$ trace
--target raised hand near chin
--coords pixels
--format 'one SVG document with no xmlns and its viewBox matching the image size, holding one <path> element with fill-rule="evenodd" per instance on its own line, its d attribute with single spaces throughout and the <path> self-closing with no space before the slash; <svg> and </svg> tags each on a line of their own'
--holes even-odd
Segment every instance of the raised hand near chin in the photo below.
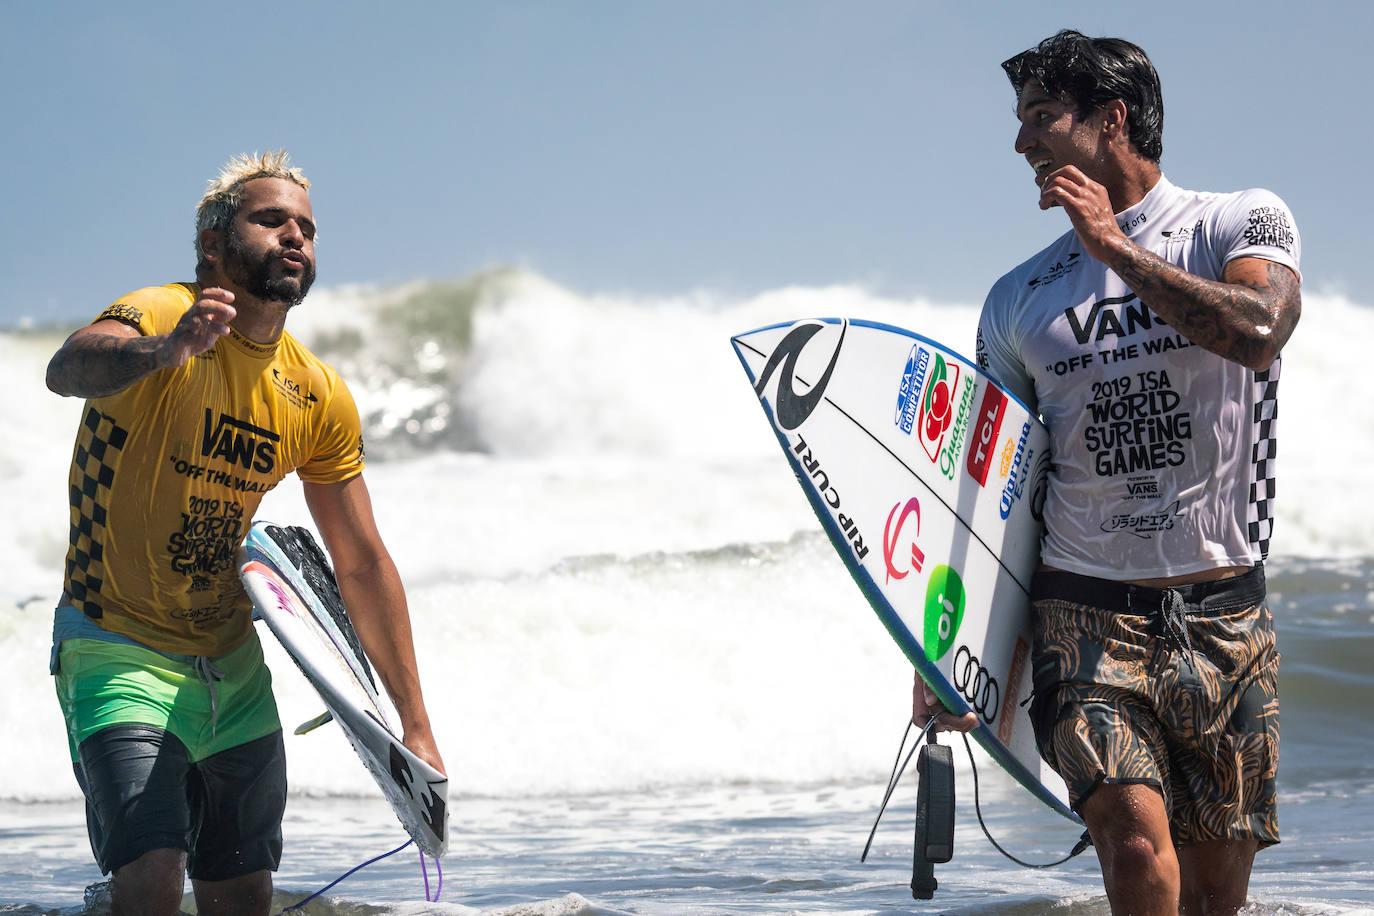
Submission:
<svg viewBox="0 0 1374 916">
<path fill-rule="evenodd" d="M 211 348 L 223 336 L 229 333 L 229 322 L 237 315 L 233 305 L 234 296 L 232 292 L 218 287 L 203 289 L 200 297 L 182 316 L 175 327 L 167 334 L 160 353 L 160 361 L 164 367 L 178 367 L 183 365 L 191 358 Z"/>
<path fill-rule="evenodd" d="M 1040 208 L 1045 211 L 1057 206 L 1065 210 L 1076 233 L 1089 255 L 1106 264 L 1113 247 L 1129 241 L 1118 225 L 1108 191 L 1104 186 L 1086 176 L 1078 167 L 1070 165 L 1054 170 L 1047 175 L 1041 185 Z"/>
</svg>

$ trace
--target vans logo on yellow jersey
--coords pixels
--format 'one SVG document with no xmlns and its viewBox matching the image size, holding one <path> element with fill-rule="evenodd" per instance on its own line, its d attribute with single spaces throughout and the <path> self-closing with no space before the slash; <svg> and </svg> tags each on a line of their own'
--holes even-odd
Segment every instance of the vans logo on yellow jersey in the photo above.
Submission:
<svg viewBox="0 0 1374 916">
<path fill-rule="evenodd" d="M 241 466 L 245 469 L 266 473 L 275 467 L 275 447 L 280 438 L 274 431 L 262 429 L 223 413 L 215 420 L 211 409 L 206 408 L 202 444 L 202 456 L 209 458 L 221 458 Z"/>
<path fill-rule="evenodd" d="M 300 383 L 286 376 L 282 375 L 278 369 L 273 368 L 273 384 L 281 394 L 297 406 L 307 408 L 312 407 L 319 399 L 307 388 L 303 391 Z"/>
</svg>

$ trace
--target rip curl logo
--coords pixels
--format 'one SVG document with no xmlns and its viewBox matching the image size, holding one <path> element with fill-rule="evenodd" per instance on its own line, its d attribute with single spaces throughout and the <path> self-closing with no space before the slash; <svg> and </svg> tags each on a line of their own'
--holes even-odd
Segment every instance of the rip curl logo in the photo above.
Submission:
<svg viewBox="0 0 1374 916">
<path fill-rule="evenodd" d="M 1082 254 L 1075 252 L 1062 261 L 1058 261 L 1044 273 L 1030 280 L 1027 285 L 1032 288 L 1036 288 L 1048 285 L 1073 273 Z"/>
<path fill-rule="evenodd" d="M 1126 533 L 1142 539 L 1149 540 L 1156 534 L 1171 530 L 1175 527 L 1176 520 L 1180 517 L 1179 502 L 1175 502 L 1158 513 L 1124 513 L 1113 516 L 1101 523 L 1100 530 L 1106 533 Z"/>
<path fill-rule="evenodd" d="M 841 501 L 839 493 L 831 484 L 829 474 L 822 469 L 820 461 L 815 455 L 802 437 L 798 435 L 798 442 L 792 449 L 799 467 L 810 479 L 817 495 L 834 513 L 837 523 L 853 547 L 857 560 L 861 562 L 865 559 L 869 551 L 854 519 L 845 513 L 840 511 Z"/>
<path fill-rule="evenodd" d="M 1290 218 L 1286 211 L 1277 207 L 1259 207 L 1248 211 L 1248 225 L 1243 235 L 1249 244 L 1278 247 L 1291 254 L 1295 239 Z"/>
<path fill-rule="evenodd" d="M 775 416 L 779 427 L 786 431 L 796 430 L 819 405 L 835 368 L 843 344 L 848 322 L 840 324 L 840 336 L 827 366 L 819 380 L 803 395 L 795 390 L 794 382 L 796 365 L 803 347 L 823 328 L 823 324 L 810 323 L 797 325 L 783 338 L 769 357 L 755 385 L 755 393 L 762 398 L 771 374 L 781 366 L 775 399 Z"/>
</svg>

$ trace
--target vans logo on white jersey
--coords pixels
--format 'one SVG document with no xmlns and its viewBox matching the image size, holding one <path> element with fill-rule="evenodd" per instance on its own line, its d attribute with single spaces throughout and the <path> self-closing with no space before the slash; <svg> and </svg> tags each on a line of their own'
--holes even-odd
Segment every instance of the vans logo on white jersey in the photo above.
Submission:
<svg viewBox="0 0 1374 916">
<path fill-rule="evenodd" d="M 1166 327 L 1166 323 L 1156 315 L 1133 293 L 1126 296 L 1099 300 L 1092 305 L 1085 321 L 1080 321 L 1075 308 L 1066 308 L 1065 313 L 1077 341 L 1082 346 L 1092 341 L 1101 341 L 1109 334 L 1118 337 L 1127 337 L 1141 330 L 1148 330 L 1157 325 Z"/>
</svg>

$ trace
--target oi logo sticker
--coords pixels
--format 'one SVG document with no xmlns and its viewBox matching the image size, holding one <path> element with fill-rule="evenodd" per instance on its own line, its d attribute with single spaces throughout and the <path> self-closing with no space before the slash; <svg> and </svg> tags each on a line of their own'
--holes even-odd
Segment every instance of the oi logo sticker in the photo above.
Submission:
<svg viewBox="0 0 1374 916">
<path fill-rule="evenodd" d="M 965 593 L 962 581 L 958 573 L 950 567 L 942 564 L 935 567 L 932 571 L 926 594 L 924 618 L 924 646 L 927 657 L 932 661 L 938 661 L 949 651 L 960 628 L 965 607 Z"/>
</svg>

